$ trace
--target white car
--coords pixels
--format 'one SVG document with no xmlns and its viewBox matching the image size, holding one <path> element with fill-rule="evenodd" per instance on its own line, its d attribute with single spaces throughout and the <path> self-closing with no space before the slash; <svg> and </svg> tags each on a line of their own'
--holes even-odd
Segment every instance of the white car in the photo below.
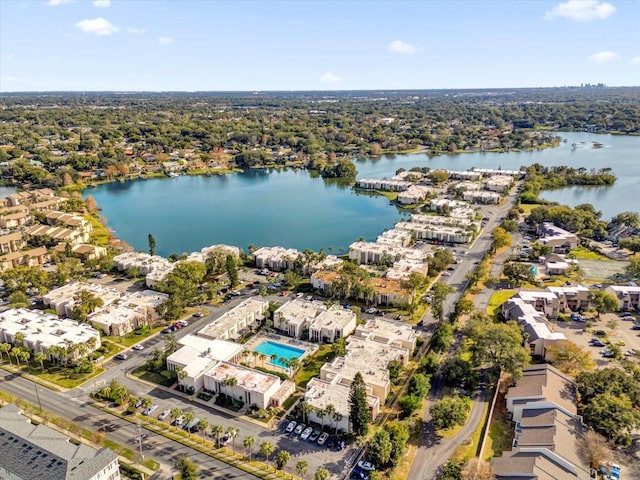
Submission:
<svg viewBox="0 0 640 480">
<path fill-rule="evenodd" d="M 313 431 L 312 427 L 307 427 L 302 433 L 300 437 L 303 440 L 307 440 Z"/>
<path fill-rule="evenodd" d="M 363 470 L 369 471 L 373 471 L 375 470 L 375 466 L 370 462 L 364 461 L 359 461 L 357 464 L 358 467 Z"/>
<path fill-rule="evenodd" d="M 292 433 L 295 428 L 298 422 L 292 421 L 288 423 L 285 429 L 286 434 L 287 433 Z"/>
<path fill-rule="evenodd" d="M 132 347 L 133 350 L 138 351 L 144 350 L 144 346 L 140 344 L 137 344 Z"/>
<path fill-rule="evenodd" d="M 452 275 L 450 273 L 445 271 L 446 272 L 441 272 L 443 273 L 440 275 L 445 276 L 447 277 Z"/>
<path fill-rule="evenodd" d="M 162 421 L 170 415 L 170 410 L 165 410 L 158 416 L 158 420 Z"/>
</svg>

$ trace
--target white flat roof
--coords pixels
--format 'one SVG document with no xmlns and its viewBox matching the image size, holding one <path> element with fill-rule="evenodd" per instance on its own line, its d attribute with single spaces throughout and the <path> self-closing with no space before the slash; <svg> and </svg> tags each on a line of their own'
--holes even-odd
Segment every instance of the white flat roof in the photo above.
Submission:
<svg viewBox="0 0 640 480">
<path fill-rule="evenodd" d="M 225 362 L 219 362 L 204 374 L 205 376 L 221 382 L 229 378 L 235 378 L 238 386 L 250 391 L 265 393 L 275 385 L 279 385 L 281 381 L 277 376 L 265 373 L 245 367 Z"/>
</svg>

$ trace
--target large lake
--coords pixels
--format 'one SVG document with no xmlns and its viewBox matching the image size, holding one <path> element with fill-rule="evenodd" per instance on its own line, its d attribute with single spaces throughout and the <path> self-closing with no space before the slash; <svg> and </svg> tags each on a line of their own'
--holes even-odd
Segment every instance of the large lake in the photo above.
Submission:
<svg viewBox="0 0 640 480">
<path fill-rule="evenodd" d="M 155 236 L 158 254 L 190 252 L 215 243 L 227 243 L 245 248 L 250 244 L 261 245 L 279 245 L 301 249 L 345 251 L 350 243 L 361 237 L 371 240 L 406 214 L 389 204 L 386 198 L 359 194 L 334 182 L 311 177 L 308 172 L 299 170 L 278 171 L 254 170 L 250 172 L 219 177 L 188 177 L 105 184 L 84 191 L 94 197 L 117 236 L 139 250 L 147 250 L 149 232 Z M 610 167 L 618 177 L 616 184 L 608 188 L 571 188 L 544 192 L 543 198 L 574 206 L 580 203 L 593 203 L 606 220 L 620 211 L 640 210 L 640 137 L 613 136 L 582 133 L 561 133 L 567 141 L 556 148 L 539 151 L 500 153 L 470 153 L 429 157 L 425 154 L 386 155 L 373 159 L 361 159 L 356 162 L 359 177 L 379 178 L 392 176 L 398 168 L 409 169 L 414 166 L 466 170 L 472 167 L 514 169 L 534 163 L 592 168 Z M 593 141 L 603 145 L 593 149 Z"/>
</svg>

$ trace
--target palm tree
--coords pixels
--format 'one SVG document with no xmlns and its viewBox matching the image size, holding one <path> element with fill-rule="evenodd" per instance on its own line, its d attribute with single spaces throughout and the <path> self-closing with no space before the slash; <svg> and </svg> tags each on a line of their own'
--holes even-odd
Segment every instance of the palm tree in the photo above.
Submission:
<svg viewBox="0 0 640 480">
<path fill-rule="evenodd" d="M 301 460 L 296 463 L 296 471 L 299 476 L 304 479 L 304 477 L 308 471 L 309 467 L 309 466 L 308 462 L 304 460 Z"/>
<path fill-rule="evenodd" d="M 324 409 L 316 409 L 316 415 L 321 421 L 321 430 L 323 430 L 324 424 L 324 417 L 327 416 L 326 410 Z"/>
<path fill-rule="evenodd" d="M 153 405 L 153 400 L 150 398 L 152 397 L 144 397 L 142 401 L 142 405 L 143 410 L 146 410 Z"/>
<path fill-rule="evenodd" d="M 338 426 L 339 422 L 343 419 L 343 414 L 339 412 L 335 412 L 333 415 L 333 419 L 335 422 L 335 435 L 337 435 Z"/>
<path fill-rule="evenodd" d="M 22 350 L 18 347 L 13 347 L 10 352 L 16 359 L 18 365 L 20 368 L 20 361 L 19 357 L 20 353 Z"/>
<path fill-rule="evenodd" d="M 325 407 L 324 411 L 329 420 L 329 430 L 330 432 L 331 424 L 332 420 L 334 419 L 334 415 L 336 411 L 335 406 L 332 405 L 334 404 L 329 404 Z"/>
<path fill-rule="evenodd" d="M 179 366 L 178 365 L 175 369 L 175 372 L 178 378 L 180 385 L 181 383 L 181 381 L 185 379 L 188 375 L 188 374 L 184 368 L 185 367 Z"/>
<path fill-rule="evenodd" d="M 314 480 L 327 480 L 329 477 L 329 472 L 325 468 L 319 467 L 316 471 L 314 475 Z"/>
<path fill-rule="evenodd" d="M 232 451 L 235 451 L 235 439 L 239 433 L 239 429 L 237 427 L 231 426 L 227 428 L 227 433 L 230 437 L 232 441 Z"/>
<path fill-rule="evenodd" d="M 289 366 L 291 370 L 291 374 L 292 373 L 299 368 L 300 364 L 300 360 L 296 357 L 289 359 Z"/>
<path fill-rule="evenodd" d="M 172 354 L 177 350 L 179 345 L 174 335 L 170 334 L 165 337 L 165 346 L 164 350 L 167 356 Z"/>
<path fill-rule="evenodd" d="M 24 349 L 22 349 L 19 354 L 18 356 L 20 359 L 20 360 L 26 364 L 27 364 L 31 356 L 31 354 L 28 350 Z"/>
<path fill-rule="evenodd" d="M 188 425 L 194 420 L 195 416 L 193 412 L 187 411 L 188 412 L 184 412 L 184 416 L 185 420 L 183 424 Z M 189 436 L 191 435 L 191 431 L 189 430 L 187 430 Z"/>
<path fill-rule="evenodd" d="M 16 346 L 20 346 L 23 344 L 24 338 L 24 333 L 20 332 L 15 333 L 14 344 Z"/>
<path fill-rule="evenodd" d="M 265 457 L 267 466 L 269 466 L 269 459 L 270 455 L 274 452 L 275 448 L 273 444 L 272 443 L 268 441 L 264 441 L 260 446 L 260 453 Z"/>
<path fill-rule="evenodd" d="M 251 462 L 252 448 L 255 443 L 255 439 L 254 437 L 249 435 L 249 436 L 245 437 L 245 438 L 243 442 L 243 446 L 247 449 L 248 452 L 249 462 Z"/>
<path fill-rule="evenodd" d="M 284 450 L 280 450 L 277 455 L 276 459 L 278 467 L 278 468 L 284 471 L 285 469 L 286 464 L 290 461 L 291 457 L 291 455 L 288 451 Z"/>
<path fill-rule="evenodd" d="M 206 431 L 206 430 L 209 426 L 209 424 L 208 420 L 204 419 L 201 419 L 198 423 L 198 429 L 201 431 L 203 443 L 204 443 L 204 438 Z"/>
<path fill-rule="evenodd" d="M 266 354 L 260 353 L 259 352 L 258 356 L 261 361 L 262 366 L 264 367 L 264 361 L 266 360 L 267 356 Z"/>
<path fill-rule="evenodd" d="M 172 408 L 170 411 L 169 416 L 173 424 L 180 416 L 184 415 L 183 414 L 182 409 L 181 409 L 177 407 L 176 408 Z"/>
<path fill-rule="evenodd" d="M 220 448 L 220 438 L 225 432 L 225 428 L 220 425 L 214 425 L 211 429 L 211 431 L 216 440 L 215 445 L 216 443 L 216 447 Z"/>
<path fill-rule="evenodd" d="M 10 356 L 9 352 L 10 352 L 12 347 L 11 346 L 9 343 L 0 343 L 0 358 L 4 352 L 5 353 L 6 353 L 9 360 L 11 362 Z"/>
<path fill-rule="evenodd" d="M 47 358 L 47 356 L 42 352 L 38 352 L 34 358 L 34 359 L 36 362 L 40 362 L 40 367 L 44 373 L 44 362 Z"/>
<path fill-rule="evenodd" d="M 311 404 L 303 400 L 300 404 L 300 409 L 302 413 L 303 417 L 303 421 L 308 424 L 308 414 L 312 412 L 314 408 Z"/>
</svg>

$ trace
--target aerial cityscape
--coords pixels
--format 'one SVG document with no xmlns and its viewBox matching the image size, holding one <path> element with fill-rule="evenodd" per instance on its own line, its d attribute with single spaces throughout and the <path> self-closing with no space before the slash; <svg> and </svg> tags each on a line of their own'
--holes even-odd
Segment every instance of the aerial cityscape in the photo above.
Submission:
<svg viewBox="0 0 640 480">
<path fill-rule="evenodd" d="M 0 0 L 0 480 L 65 479 L 517 480 L 623 480 L 640 478 L 640 127 L 640 3 L 628 1 L 573 0 L 505 2 L 463 1 L 262 1 Z"/>
</svg>

